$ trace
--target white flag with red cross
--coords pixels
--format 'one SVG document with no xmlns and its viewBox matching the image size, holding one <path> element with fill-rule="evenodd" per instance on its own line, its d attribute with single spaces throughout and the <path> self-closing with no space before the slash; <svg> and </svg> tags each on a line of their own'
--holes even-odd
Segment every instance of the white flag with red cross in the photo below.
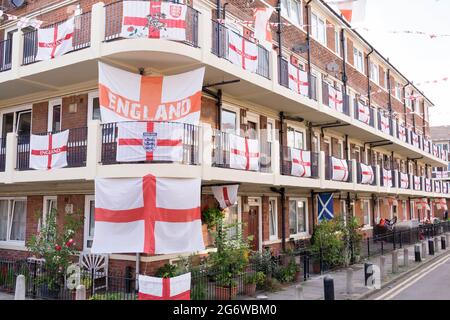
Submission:
<svg viewBox="0 0 450 320">
<path fill-rule="evenodd" d="M 420 147 L 419 140 L 419 135 L 412 131 L 411 132 L 411 141 L 412 145 L 418 148 Z"/>
<path fill-rule="evenodd" d="M 187 6 L 183 4 L 179 4 L 169 1 L 165 2 L 155 1 L 123 1 L 123 12 L 121 36 L 125 38 L 146 38 L 165 39 L 182 41 L 186 40 L 186 22 Z"/>
<path fill-rule="evenodd" d="M 290 148 L 291 158 L 291 173 L 293 176 L 304 177 L 311 177 L 311 153 L 312 152 L 293 148 Z"/>
<path fill-rule="evenodd" d="M 181 123 L 159 122 L 135 122 L 122 122 L 117 124 L 118 130 L 117 147 L 116 162 L 160 161 L 182 162 L 183 158 L 183 136 L 185 124 Z"/>
<path fill-rule="evenodd" d="M 407 173 L 405 173 L 401 172 L 400 175 L 400 187 L 404 189 L 410 188 L 409 187 L 409 177 Z"/>
<path fill-rule="evenodd" d="M 255 8 L 253 17 L 255 22 L 254 33 L 254 38 L 258 40 L 260 44 L 270 51 L 272 50 L 272 33 L 269 21 L 274 10 L 274 7 L 266 7 L 262 8 Z"/>
<path fill-rule="evenodd" d="M 362 23 L 365 17 L 366 5 L 366 0 L 342 0 L 340 1 L 335 1 L 337 7 L 340 12 L 345 19 L 350 23 Z"/>
<path fill-rule="evenodd" d="M 439 198 L 441 199 L 437 199 L 435 200 L 436 208 L 439 210 L 448 210 L 447 203 L 446 199 L 444 198 Z"/>
<path fill-rule="evenodd" d="M 425 180 L 425 191 L 428 192 L 432 192 L 431 179 L 427 178 L 423 179 Z"/>
<path fill-rule="evenodd" d="M 433 144 L 432 147 L 433 151 L 433 155 L 436 157 L 439 157 L 439 150 L 437 146 L 438 145 Z"/>
<path fill-rule="evenodd" d="M 406 142 L 407 141 L 406 130 L 405 126 L 404 126 L 401 124 L 398 125 L 398 129 L 399 139 L 404 142 Z"/>
<path fill-rule="evenodd" d="M 241 137 L 234 134 L 229 134 L 230 158 L 230 167 L 236 169 L 248 170 L 255 171 L 259 171 L 259 160 L 260 156 L 259 149 L 259 141 L 256 139 L 252 139 L 245 137 Z"/>
<path fill-rule="evenodd" d="M 138 300 L 190 300 L 191 280 L 191 273 L 187 273 L 171 278 L 160 278 L 143 275 L 139 275 L 139 285 Z"/>
<path fill-rule="evenodd" d="M 372 184 L 374 181 L 374 172 L 372 166 L 367 165 L 362 163 L 360 163 L 361 177 L 361 184 Z"/>
<path fill-rule="evenodd" d="M 212 185 L 211 189 L 215 198 L 219 203 L 221 209 L 224 209 L 233 206 L 237 203 L 238 195 L 238 190 L 239 186 L 240 185 L 236 184 L 235 185 L 213 186 Z"/>
<path fill-rule="evenodd" d="M 39 170 L 43 170 L 57 168 L 61 168 L 67 166 L 67 156 L 68 146 L 69 130 L 66 130 L 59 133 L 44 135 L 31 135 L 30 140 L 30 168 Z"/>
<path fill-rule="evenodd" d="M 73 48 L 74 18 L 73 17 L 62 23 L 53 25 L 53 27 L 38 29 L 37 34 L 37 49 L 36 60 L 47 60 L 52 59 L 58 56 L 61 56 L 74 49 Z"/>
<path fill-rule="evenodd" d="M 198 124 L 200 117 L 202 87 L 205 68 L 201 68 L 181 74 L 166 76 L 143 76 L 116 68 L 103 63 L 99 62 L 99 94 L 101 117 L 103 123 L 130 121 L 175 121 L 194 124 Z"/>
<path fill-rule="evenodd" d="M 380 113 L 380 128 L 382 132 L 386 134 L 390 134 L 390 127 L 389 118 L 382 113 Z"/>
<path fill-rule="evenodd" d="M 427 198 L 421 198 L 416 201 L 417 208 L 420 209 L 427 210 L 431 210 L 430 206 L 429 206 Z"/>
<path fill-rule="evenodd" d="M 441 182 L 439 181 L 434 181 L 435 186 L 434 190 L 435 188 L 435 193 L 441 193 Z"/>
<path fill-rule="evenodd" d="M 385 169 L 383 167 L 383 186 L 386 187 L 393 187 L 392 171 L 391 170 Z"/>
<path fill-rule="evenodd" d="M 343 113 L 343 97 L 342 92 L 338 90 L 329 84 L 328 86 L 329 88 L 329 107 L 339 112 Z"/>
<path fill-rule="evenodd" d="M 256 44 L 246 39 L 242 36 L 231 30 L 228 30 L 228 57 L 229 61 L 245 70 L 255 73 L 257 72 L 258 64 L 258 48 Z"/>
<path fill-rule="evenodd" d="M 430 153 L 430 144 L 429 139 L 425 138 L 424 138 L 423 142 L 424 146 L 424 150 L 426 153 Z"/>
<path fill-rule="evenodd" d="M 421 177 L 417 176 L 414 176 L 413 178 L 414 186 L 414 190 L 420 190 L 421 188 Z"/>
<path fill-rule="evenodd" d="M 371 120 L 370 111 L 370 107 L 364 104 L 357 100 L 356 102 L 357 104 L 357 110 L 358 120 L 364 123 L 369 124 L 370 124 L 370 118 Z"/>
<path fill-rule="evenodd" d="M 150 175 L 140 178 L 97 178 L 95 182 L 95 231 L 91 252 L 96 253 L 132 253 L 169 254 L 200 251 L 204 249 L 201 221 L 200 206 L 200 191 L 201 183 L 200 179 L 161 178 Z"/>
<path fill-rule="evenodd" d="M 349 176 L 349 172 L 348 165 L 347 161 L 339 158 L 331 157 L 332 161 L 331 166 L 332 164 L 332 180 L 339 181 L 344 181 L 344 182 L 348 181 Z"/>
<path fill-rule="evenodd" d="M 289 88 L 294 91 L 301 95 L 308 96 L 308 76 L 306 72 L 295 66 L 290 63 L 289 62 L 288 71 L 289 75 L 288 76 L 289 84 Z"/>
</svg>

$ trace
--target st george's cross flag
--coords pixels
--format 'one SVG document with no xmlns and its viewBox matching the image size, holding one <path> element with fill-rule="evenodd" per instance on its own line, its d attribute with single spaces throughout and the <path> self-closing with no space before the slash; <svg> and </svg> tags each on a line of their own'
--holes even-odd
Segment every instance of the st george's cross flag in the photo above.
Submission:
<svg viewBox="0 0 450 320">
<path fill-rule="evenodd" d="M 107 123 L 127 121 L 171 121 L 198 124 L 200 116 L 202 87 L 205 69 L 204 67 L 180 74 L 168 76 L 143 76 L 116 68 L 99 61 L 99 97 L 102 123 Z"/>
<path fill-rule="evenodd" d="M 448 182 L 442 182 L 442 193 L 447 194 L 449 189 L 449 187 Z"/>
<path fill-rule="evenodd" d="M 419 148 L 420 147 L 419 140 L 419 135 L 412 131 L 411 132 L 411 144 L 415 147 Z"/>
<path fill-rule="evenodd" d="M 142 37 L 146 38 L 165 39 L 182 41 L 186 40 L 186 23 L 187 5 L 172 2 L 150 1 L 123 1 L 123 12 L 121 36 L 125 38 L 138 38 Z"/>
<path fill-rule="evenodd" d="M 201 221 L 200 206 L 200 191 L 201 183 L 200 179 L 158 178 L 152 175 L 148 175 L 141 178 L 96 178 L 95 183 L 95 230 L 91 253 L 132 253 L 169 254 L 200 251 L 204 249 Z"/>
<path fill-rule="evenodd" d="M 418 209 L 429 210 L 431 210 L 430 206 L 429 206 L 427 198 L 422 198 L 417 200 L 416 199 L 416 204 Z"/>
<path fill-rule="evenodd" d="M 181 162 L 183 159 L 183 141 L 184 123 L 154 122 L 150 121 L 146 122 L 134 122 L 122 122 L 117 124 L 118 130 L 117 147 L 116 162 L 160 161 Z"/>
<path fill-rule="evenodd" d="M 374 172 L 372 166 L 367 165 L 362 163 L 360 163 L 361 180 L 361 184 L 372 184 L 374 181 Z"/>
<path fill-rule="evenodd" d="M 387 117 L 382 113 L 380 113 L 380 118 L 379 116 L 380 123 L 380 127 L 379 127 L 382 132 L 386 134 L 390 134 L 390 127 L 389 118 Z"/>
<path fill-rule="evenodd" d="M 383 174 L 383 178 L 382 176 L 383 186 L 386 187 L 393 187 L 393 182 L 392 171 L 387 169 L 382 168 L 384 169 L 382 170 Z"/>
<path fill-rule="evenodd" d="M 245 70 L 256 73 L 258 66 L 258 48 L 256 44 L 246 39 L 242 36 L 231 30 L 228 30 L 228 57 L 229 61 Z"/>
<path fill-rule="evenodd" d="M 441 182 L 439 181 L 434 181 L 434 189 L 435 193 L 441 193 Z"/>
<path fill-rule="evenodd" d="M 187 273 L 171 278 L 160 278 L 143 275 L 139 275 L 139 283 L 138 300 L 190 300 L 191 280 L 191 273 Z"/>
<path fill-rule="evenodd" d="M 295 66 L 291 63 L 289 63 L 288 68 L 288 74 L 289 88 L 299 94 L 306 96 L 308 96 L 308 76 L 306 72 Z"/>
<path fill-rule="evenodd" d="M 409 177 L 407 173 L 405 173 L 401 172 L 400 175 L 400 187 L 404 189 L 408 189 L 409 187 Z"/>
<path fill-rule="evenodd" d="M 435 200 L 436 208 L 439 210 L 448 210 L 447 203 L 446 199 L 444 198 L 439 198 L 441 199 L 437 199 Z"/>
<path fill-rule="evenodd" d="M 414 190 L 420 190 L 421 188 L 421 177 L 417 176 L 414 176 L 413 178 L 414 186 Z"/>
<path fill-rule="evenodd" d="M 428 138 L 424 137 L 423 143 L 423 147 L 425 148 L 423 148 L 426 153 L 430 153 L 430 142 Z"/>
<path fill-rule="evenodd" d="M 401 141 L 405 142 L 407 141 L 406 128 L 403 124 L 398 124 L 398 137 Z"/>
<path fill-rule="evenodd" d="M 318 221 L 326 220 L 330 220 L 334 218 L 334 206 L 333 193 L 318 193 Z"/>
<path fill-rule="evenodd" d="M 370 124 L 371 117 L 370 112 L 370 107 L 364 104 L 357 100 L 356 99 L 357 108 L 357 112 L 358 120 L 364 123 L 369 124 Z"/>
<path fill-rule="evenodd" d="M 291 173 L 293 176 L 304 177 L 311 177 L 311 153 L 312 152 L 293 148 L 290 148 L 291 158 Z"/>
<path fill-rule="evenodd" d="M 423 179 L 425 180 L 425 191 L 428 192 L 432 192 L 432 186 L 431 184 L 432 180 L 428 178 Z"/>
<path fill-rule="evenodd" d="M 255 8 L 253 13 L 253 17 L 255 22 L 254 34 L 254 38 L 258 40 L 261 45 L 270 51 L 272 50 L 272 33 L 269 21 L 274 10 L 274 7 L 265 7 L 263 8 Z"/>
<path fill-rule="evenodd" d="M 37 30 L 37 49 L 36 60 L 47 60 L 52 59 L 58 56 L 61 56 L 74 49 L 73 48 L 74 18 L 72 17 L 66 21 L 48 28 L 41 28 Z"/>
<path fill-rule="evenodd" d="M 349 173 L 348 164 L 346 160 L 341 159 L 333 157 L 331 157 L 331 166 L 332 180 L 336 181 L 340 181 L 347 182 L 349 178 Z"/>
<path fill-rule="evenodd" d="M 328 85 L 329 89 L 329 107 L 339 112 L 343 113 L 343 97 L 342 92 L 330 85 Z"/>
<path fill-rule="evenodd" d="M 234 185 L 212 186 L 211 189 L 215 198 L 218 202 L 220 206 L 221 209 L 224 209 L 233 206 L 237 203 L 238 195 L 238 190 L 239 186 L 240 185 L 236 184 Z"/>
<path fill-rule="evenodd" d="M 436 144 L 432 144 L 432 148 L 433 154 L 434 156 L 439 158 L 439 150 L 437 145 Z"/>
<path fill-rule="evenodd" d="M 230 168 L 254 171 L 259 171 L 259 161 L 260 157 L 259 148 L 259 141 L 256 139 L 252 139 L 245 137 L 241 137 L 234 134 L 229 134 L 230 158 Z"/>
<path fill-rule="evenodd" d="M 69 130 L 66 130 L 59 133 L 43 135 L 31 135 L 30 140 L 30 168 L 38 170 L 49 170 L 55 168 L 61 168 L 67 166 L 67 156 L 68 146 Z"/>
</svg>

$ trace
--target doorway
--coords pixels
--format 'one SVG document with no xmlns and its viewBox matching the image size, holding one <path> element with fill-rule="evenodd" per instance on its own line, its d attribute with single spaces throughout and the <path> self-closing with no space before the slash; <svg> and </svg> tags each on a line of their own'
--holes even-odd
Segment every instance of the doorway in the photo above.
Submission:
<svg viewBox="0 0 450 320">
<path fill-rule="evenodd" d="M 251 249 L 255 251 L 261 251 L 262 240 L 261 216 L 261 197 L 249 197 L 248 200 L 249 209 L 248 216 L 248 236 L 252 236 L 252 239 L 250 243 Z"/>
</svg>

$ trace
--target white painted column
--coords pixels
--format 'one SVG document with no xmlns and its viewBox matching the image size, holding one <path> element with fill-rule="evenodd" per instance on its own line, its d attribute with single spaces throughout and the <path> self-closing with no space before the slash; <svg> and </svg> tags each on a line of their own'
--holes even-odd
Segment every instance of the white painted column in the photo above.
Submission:
<svg viewBox="0 0 450 320">
<path fill-rule="evenodd" d="M 200 138 L 199 145 L 199 152 L 200 160 L 202 168 L 202 176 L 204 180 L 209 180 L 208 175 L 210 170 L 212 166 L 212 148 L 213 130 L 210 124 L 202 123 L 200 128 L 200 132 L 199 134 Z"/>
<path fill-rule="evenodd" d="M 274 141 L 272 142 L 271 155 L 271 169 L 274 176 L 278 176 L 281 174 L 280 171 L 280 146 L 279 141 Z"/>
<path fill-rule="evenodd" d="M 13 33 L 12 42 L 12 49 L 11 53 L 12 57 L 11 64 L 11 70 L 16 73 L 18 73 L 18 70 L 22 64 L 23 60 L 24 41 L 23 34 L 22 30 L 20 28 L 18 31 Z"/>
<path fill-rule="evenodd" d="M 212 45 L 212 15 L 211 8 L 207 6 L 202 6 L 196 3 L 195 9 L 199 11 L 198 20 L 198 45 L 202 50 L 203 59 L 206 55 L 211 53 Z"/>
<path fill-rule="evenodd" d="M 6 142 L 6 146 L 5 169 L 5 183 L 13 183 L 14 174 L 16 169 L 17 149 L 17 137 L 16 133 L 12 132 L 8 133 L 7 132 Z"/>
<path fill-rule="evenodd" d="M 324 151 L 320 151 L 319 154 L 319 171 L 320 185 L 322 188 L 325 183 L 325 178 L 326 180 L 325 173 L 325 164 L 326 158 L 325 160 L 325 155 Z"/>
<path fill-rule="evenodd" d="M 353 187 L 356 191 L 357 189 L 357 163 L 355 159 L 353 159 L 351 160 L 352 170 L 352 179 Z"/>
<path fill-rule="evenodd" d="M 102 138 L 101 126 L 99 120 L 92 120 L 88 122 L 87 150 L 86 169 L 87 172 L 86 177 L 89 180 L 94 180 L 97 173 L 97 166 L 101 160 Z"/>
<path fill-rule="evenodd" d="M 106 16 L 105 12 L 106 12 L 103 2 L 98 2 L 93 4 L 91 12 L 91 28 L 90 33 L 91 43 L 90 47 L 96 57 L 101 56 L 101 45 L 105 38 L 105 28 Z"/>
</svg>

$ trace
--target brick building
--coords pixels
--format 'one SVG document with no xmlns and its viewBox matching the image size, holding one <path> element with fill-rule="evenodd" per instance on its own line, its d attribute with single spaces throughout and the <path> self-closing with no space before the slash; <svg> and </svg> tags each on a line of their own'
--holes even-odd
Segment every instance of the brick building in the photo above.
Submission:
<svg viewBox="0 0 450 320">
<path fill-rule="evenodd" d="M 164 177 L 202 177 L 202 209 L 215 205 L 209 185 L 234 182 L 240 183 L 238 204 L 226 211 L 226 221 L 244 221 L 243 235 L 254 235 L 253 248 L 258 251 L 268 246 L 275 254 L 282 248 L 310 238 L 318 217 L 317 192 L 333 192 L 335 215 L 353 214 L 360 220 L 361 231 L 368 236 L 372 234 L 373 226 L 382 218 L 398 217 L 400 221 L 421 220 L 442 214 L 433 204 L 428 211 L 415 205 L 418 199 L 427 198 L 430 203 L 435 199 L 449 197 L 447 183 L 431 179 L 432 167 L 446 166 L 445 152 L 431 144 L 427 113 L 433 103 L 323 1 L 281 0 L 281 32 L 274 23 L 272 51 L 258 45 L 258 68 L 254 74 L 228 62 L 227 32 L 234 32 L 252 42 L 252 27 L 242 22 L 252 19 L 252 9 L 263 5 L 262 1 L 227 0 L 218 10 L 216 1 L 194 0 L 188 3 L 187 40 L 183 42 L 152 39 L 120 39 L 122 1 L 29 0 L 22 8 L 13 8 L 4 1 L 5 13 L 43 20 L 43 27 L 62 21 L 75 14 L 74 51 L 50 61 L 36 61 L 36 31 L 30 28 L 18 30 L 16 22 L 3 18 L 0 28 L 0 112 L 1 116 L 0 183 L 0 257 L 27 257 L 26 242 L 37 230 L 41 215 L 54 206 L 62 215 L 80 212 L 85 216 L 84 229 L 75 237 L 79 251 L 89 251 L 92 242 L 94 206 L 94 177 L 139 177 L 149 173 Z M 175 74 L 202 66 L 206 67 L 200 125 L 193 140 L 185 146 L 188 154 L 182 163 L 153 163 L 119 164 L 115 162 L 114 137 L 100 121 L 98 94 L 98 60 L 136 73 L 143 68 L 144 74 Z M 29 135 L 69 129 L 69 167 L 46 172 L 29 170 Z M 217 142 L 230 132 L 259 140 L 262 157 L 259 171 L 231 170 L 226 146 Z M 292 150 L 311 151 L 311 177 L 292 176 Z M 308 95 L 302 95 L 289 88 L 289 68 L 308 72 Z M 169 261 L 177 259 L 177 255 L 150 256 L 142 255 L 140 262 L 151 270 Z M 346 182 L 332 180 L 332 158 L 346 163 L 350 173 Z M 135 263 L 135 255 L 115 254 L 110 257 L 111 269 L 119 269 Z M 343 94 L 342 110 L 331 109 L 330 93 L 334 90 Z M 362 164 L 371 167 L 375 176 L 372 184 L 362 183 Z M 369 107 L 368 122 L 359 121 L 359 106 Z M 384 177 L 387 171 L 392 175 L 393 186 L 387 186 Z M 278 15 L 275 10 L 270 21 L 277 23 Z M 204 236 L 207 245 L 211 243 L 205 227 Z M 267 4 L 277 6 L 276 1 L 270 0 Z M 409 183 L 402 186 L 402 178 Z"/>
</svg>

